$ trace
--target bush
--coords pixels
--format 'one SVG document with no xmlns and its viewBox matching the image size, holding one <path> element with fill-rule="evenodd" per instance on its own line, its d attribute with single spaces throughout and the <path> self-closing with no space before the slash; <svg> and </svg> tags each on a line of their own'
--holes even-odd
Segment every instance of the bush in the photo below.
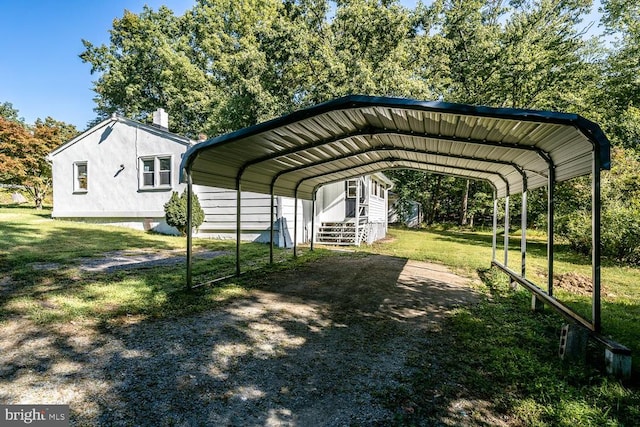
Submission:
<svg viewBox="0 0 640 427">
<path fill-rule="evenodd" d="M 623 262 L 631 264 L 640 264 L 640 208 L 632 204 L 625 204 L 619 201 L 611 201 L 603 206 L 601 233 L 601 245 L 602 255 Z M 581 253 L 586 254 L 591 254 L 591 217 L 590 212 L 580 211 L 571 215 L 567 223 L 566 237 L 572 248 Z"/>
<path fill-rule="evenodd" d="M 187 192 L 185 188 L 181 195 L 178 195 L 178 192 L 172 192 L 171 198 L 164 206 L 166 220 L 167 224 L 176 228 L 183 236 L 186 235 L 187 225 Z M 204 221 L 204 212 L 199 202 L 198 196 L 194 193 L 192 196 L 192 228 L 198 228 Z"/>
</svg>

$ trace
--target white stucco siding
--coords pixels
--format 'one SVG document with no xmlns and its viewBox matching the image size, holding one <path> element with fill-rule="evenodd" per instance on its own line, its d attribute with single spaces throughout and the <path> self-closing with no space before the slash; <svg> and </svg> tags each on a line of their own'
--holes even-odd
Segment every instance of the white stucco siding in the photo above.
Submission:
<svg viewBox="0 0 640 427">
<path fill-rule="evenodd" d="M 172 191 L 182 191 L 184 185 L 179 183 L 178 166 L 187 147 L 185 143 L 180 143 L 130 123 L 114 120 L 90 133 L 74 143 L 52 154 L 53 172 L 53 190 L 54 206 L 52 217 L 164 217 L 163 205 L 169 200 Z M 140 185 L 140 158 L 148 156 L 161 156 L 171 158 L 171 181 L 168 187 L 155 189 L 142 189 Z M 78 162 L 87 162 L 87 188 L 85 192 L 74 189 L 76 182 L 74 166 Z"/>
</svg>

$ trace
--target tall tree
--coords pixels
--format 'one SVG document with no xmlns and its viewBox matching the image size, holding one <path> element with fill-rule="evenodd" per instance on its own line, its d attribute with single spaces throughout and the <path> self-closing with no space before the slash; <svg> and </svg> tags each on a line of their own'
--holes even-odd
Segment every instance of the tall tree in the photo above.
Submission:
<svg viewBox="0 0 640 427">
<path fill-rule="evenodd" d="M 48 153 L 63 142 L 71 138 L 77 134 L 75 127 L 48 117 L 44 121 L 37 119 L 33 131 L 19 122 L 12 121 L 0 116 L 0 182 L 24 186 L 31 196 L 37 209 L 41 209 L 44 199 L 51 188 L 52 180 L 51 166 L 46 157 Z"/>
<path fill-rule="evenodd" d="M 603 90 L 598 100 L 602 110 L 608 132 L 616 144 L 636 149 L 640 148 L 640 5 L 637 1 L 627 0 L 604 0 L 603 5 L 603 23 L 609 36 L 615 38 L 614 47 L 611 48 L 606 61 L 606 76 Z"/>
<path fill-rule="evenodd" d="M 24 119 L 19 117 L 19 111 L 13 107 L 13 104 L 9 102 L 4 102 L 0 104 L 0 116 L 8 120 L 16 122 L 24 123 Z"/>
</svg>

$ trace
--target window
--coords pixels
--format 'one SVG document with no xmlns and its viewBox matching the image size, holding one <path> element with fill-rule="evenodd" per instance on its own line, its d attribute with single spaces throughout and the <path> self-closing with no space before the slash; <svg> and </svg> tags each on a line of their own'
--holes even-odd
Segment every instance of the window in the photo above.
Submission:
<svg viewBox="0 0 640 427">
<path fill-rule="evenodd" d="M 171 168 L 172 160 L 171 156 L 155 156 L 151 157 L 145 157 L 140 159 L 140 185 L 140 189 L 164 189 L 171 188 Z"/>
<path fill-rule="evenodd" d="M 88 192 L 88 164 L 85 160 L 84 162 L 74 162 L 74 192 Z"/>
<path fill-rule="evenodd" d="M 355 180 L 349 180 L 346 182 L 347 190 L 347 198 L 354 198 L 356 197 L 357 187 L 357 181 Z"/>
</svg>

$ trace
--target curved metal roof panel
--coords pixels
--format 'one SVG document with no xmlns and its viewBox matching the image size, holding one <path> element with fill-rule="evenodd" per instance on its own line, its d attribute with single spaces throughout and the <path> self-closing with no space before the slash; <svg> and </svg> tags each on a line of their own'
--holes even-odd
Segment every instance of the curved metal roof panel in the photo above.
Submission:
<svg viewBox="0 0 640 427">
<path fill-rule="evenodd" d="M 490 182 L 500 196 L 522 192 L 525 178 L 529 189 L 547 185 L 549 168 L 553 166 L 558 182 L 591 173 L 594 155 L 603 169 L 610 168 L 610 143 L 597 125 L 577 115 L 542 111 L 494 108 L 386 97 L 347 96 L 205 141 L 190 148 L 184 156 L 181 167 L 190 169 L 195 184 L 234 189 L 239 181 L 243 190 L 269 194 L 272 190 L 278 195 L 310 199 L 316 187 L 325 183 L 394 168 L 405 167 Z"/>
</svg>

